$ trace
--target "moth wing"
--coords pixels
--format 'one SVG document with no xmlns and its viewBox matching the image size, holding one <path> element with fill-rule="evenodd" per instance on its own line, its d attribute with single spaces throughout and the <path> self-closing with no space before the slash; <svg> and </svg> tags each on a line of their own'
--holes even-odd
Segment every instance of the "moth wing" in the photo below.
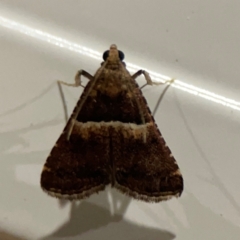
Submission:
<svg viewBox="0 0 240 240">
<path fill-rule="evenodd" d="M 65 199 L 81 199 L 89 196 L 92 194 L 104 189 L 106 185 L 108 185 L 110 181 L 107 167 L 109 159 L 108 150 L 109 152 L 109 142 L 108 138 L 101 138 L 101 144 L 99 144 L 99 135 L 90 129 L 86 132 L 77 122 L 74 126 L 70 139 L 67 141 L 66 131 L 67 127 L 56 143 L 45 163 L 41 176 L 41 185 L 42 189 L 52 196 Z"/>
<path fill-rule="evenodd" d="M 183 190 L 183 178 L 176 162 L 160 133 L 155 123 L 153 122 L 147 124 L 146 128 L 138 129 L 130 128 L 123 131 L 117 131 L 113 141 L 114 145 L 113 149 L 114 153 L 115 175 L 115 187 L 124 193 L 135 198 L 149 202 L 157 202 L 180 196 Z M 146 142 L 142 139 L 146 132 Z"/>
</svg>

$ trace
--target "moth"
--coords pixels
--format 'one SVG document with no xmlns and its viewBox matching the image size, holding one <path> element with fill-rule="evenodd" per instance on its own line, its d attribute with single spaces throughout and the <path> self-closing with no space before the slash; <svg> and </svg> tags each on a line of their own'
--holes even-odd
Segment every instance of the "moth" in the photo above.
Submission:
<svg viewBox="0 0 240 240">
<path fill-rule="evenodd" d="M 130 76 L 123 61 L 124 55 L 114 43 L 103 55 L 104 61 L 93 76 L 81 69 L 76 75 L 74 84 L 62 83 L 66 85 L 75 86 L 81 86 L 81 75 L 89 79 L 89 80 L 76 106 L 63 131 L 49 155 L 43 168 L 41 176 L 41 188 L 51 196 L 59 198 L 72 200 L 85 198 L 104 189 L 109 184 L 123 193 L 134 198 L 148 202 L 158 202 L 180 196 L 183 190 L 183 179 L 177 163 L 157 126 L 145 99 L 135 79 L 143 73 L 148 85 L 154 84 L 148 73 L 142 69 Z"/>
</svg>

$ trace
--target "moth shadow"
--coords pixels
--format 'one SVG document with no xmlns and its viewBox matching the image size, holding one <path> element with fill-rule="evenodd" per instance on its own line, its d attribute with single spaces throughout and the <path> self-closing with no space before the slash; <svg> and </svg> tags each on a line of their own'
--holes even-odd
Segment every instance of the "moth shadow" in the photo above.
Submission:
<svg viewBox="0 0 240 240">
<path fill-rule="evenodd" d="M 130 199 L 124 196 L 120 199 L 116 199 L 115 191 L 112 195 L 113 199 L 112 205 L 118 206 L 120 202 L 120 209 L 113 211 L 116 213 L 112 214 L 108 207 L 99 206 L 99 204 L 102 200 L 106 203 L 108 202 L 107 197 L 107 193 L 98 195 L 94 202 L 94 203 L 86 201 L 80 203 L 72 202 L 71 207 L 69 220 L 66 222 L 51 234 L 40 239 L 45 240 L 68 239 L 75 240 L 79 239 L 83 240 L 102 239 L 106 240 L 110 239 L 119 240 L 138 240 L 149 239 L 153 240 L 157 239 L 166 240 L 170 240 L 175 238 L 175 235 L 173 233 L 163 230 L 139 225 L 124 218 L 124 214 L 131 201 Z"/>
</svg>

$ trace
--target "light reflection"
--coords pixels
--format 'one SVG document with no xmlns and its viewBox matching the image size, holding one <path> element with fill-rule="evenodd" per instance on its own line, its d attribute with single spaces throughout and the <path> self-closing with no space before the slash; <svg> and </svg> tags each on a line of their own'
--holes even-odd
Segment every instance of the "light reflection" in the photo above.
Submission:
<svg viewBox="0 0 240 240">
<path fill-rule="evenodd" d="M 55 36 L 43 31 L 36 29 L 31 28 L 27 26 L 11 20 L 0 16 L 0 26 L 5 27 L 30 36 L 37 39 L 53 44 L 59 47 L 64 48 L 101 61 L 102 57 L 102 53 L 69 41 L 65 39 Z M 172 86 L 176 88 L 186 92 L 200 97 L 205 99 L 222 105 L 240 111 L 240 102 L 234 100 L 214 93 L 194 86 L 183 82 L 177 79 L 176 78 Z M 150 70 L 146 69 L 154 80 L 157 82 L 164 82 L 172 79 L 169 77 Z M 128 69 L 129 71 L 134 72 L 138 71 L 141 67 L 131 63 L 127 63 Z"/>
</svg>

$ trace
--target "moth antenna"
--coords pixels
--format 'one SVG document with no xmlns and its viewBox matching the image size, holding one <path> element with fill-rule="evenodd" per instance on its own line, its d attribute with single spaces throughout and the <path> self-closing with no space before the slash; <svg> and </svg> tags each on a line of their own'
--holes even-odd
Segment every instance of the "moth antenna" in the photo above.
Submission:
<svg viewBox="0 0 240 240">
<path fill-rule="evenodd" d="M 86 94 L 82 100 L 82 102 L 81 100 L 78 107 L 77 105 L 76 111 L 72 118 L 72 122 L 71 120 L 67 135 L 67 140 L 69 140 L 71 134 L 75 123 L 75 121 L 84 104 L 90 93 L 95 85 L 97 80 L 98 80 L 98 78 L 102 71 L 104 69 L 107 62 L 108 61 L 105 61 L 101 68 L 98 72 L 96 76 L 94 77 L 93 81 Z"/>
<path fill-rule="evenodd" d="M 61 84 L 58 80 L 57 82 L 59 90 L 63 105 L 64 111 L 65 120 L 67 123 L 68 120 L 68 116 L 67 107 L 64 95 Z"/>
<path fill-rule="evenodd" d="M 154 109 L 152 113 L 153 115 L 154 117 L 160 104 L 164 96 L 168 89 L 171 85 L 172 82 L 174 82 L 174 79 L 168 82 L 170 83 L 165 87 L 158 100 Z"/>
<path fill-rule="evenodd" d="M 142 89 L 146 86 L 150 84 L 146 83 L 144 85 L 139 88 Z"/>
</svg>

